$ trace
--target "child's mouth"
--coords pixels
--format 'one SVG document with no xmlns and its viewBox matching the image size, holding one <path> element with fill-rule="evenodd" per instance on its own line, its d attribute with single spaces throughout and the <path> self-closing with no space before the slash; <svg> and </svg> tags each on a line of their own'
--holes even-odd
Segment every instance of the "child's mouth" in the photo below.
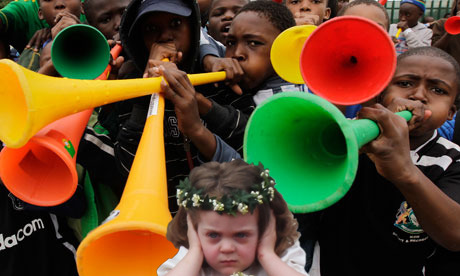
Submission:
<svg viewBox="0 0 460 276">
<path fill-rule="evenodd" d="M 225 24 L 227 25 L 222 26 L 221 30 L 220 28 L 221 33 L 227 34 L 228 33 L 230 28 L 230 24 Z"/>
</svg>

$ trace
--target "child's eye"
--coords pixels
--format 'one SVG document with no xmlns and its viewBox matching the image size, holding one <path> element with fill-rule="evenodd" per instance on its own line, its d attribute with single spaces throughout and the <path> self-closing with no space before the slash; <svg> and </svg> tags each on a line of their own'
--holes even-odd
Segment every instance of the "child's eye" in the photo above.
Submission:
<svg viewBox="0 0 460 276">
<path fill-rule="evenodd" d="M 177 27 L 181 25 L 182 24 L 182 20 L 178 18 L 175 19 L 171 21 L 171 26 L 173 27 Z"/>
<path fill-rule="evenodd" d="M 100 19 L 100 21 L 101 23 L 106 24 L 110 22 L 111 21 L 111 17 L 104 17 Z"/>
<path fill-rule="evenodd" d="M 319 4 L 323 2 L 320 0 L 313 0 L 312 2 L 315 4 Z"/>
<path fill-rule="evenodd" d="M 408 88 L 412 86 L 412 83 L 408 81 L 399 81 L 395 84 L 398 85 L 400 87 L 404 88 Z"/>
<path fill-rule="evenodd" d="M 145 32 L 155 32 L 157 31 L 157 27 L 152 25 L 147 25 L 145 28 Z"/>
<path fill-rule="evenodd" d="M 440 95 L 444 95 L 448 94 L 446 90 L 436 87 L 433 87 L 431 90 L 436 94 Z"/>
<path fill-rule="evenodd" d="M 219 236 L 219 234 L 214 232 L 211 232 L 207 234 L 208 237 L 212 239 L 218 238 Z"/>
<path fill-rule="evenodd" d="M 290 4 L 294 5 L 300 2 L 296 0 L 291 0 L 293 1 L 289 1 Z"/>
<path fill-rule="evenodd" d="M 227 40 L 226 42 L 226 46 L 229 47 L 231 47 L 235 45 L 235 42 L 232 40 Z"/>
<path fill-rule="evenodd" d="M 262 45 L 262 43 L 258 41 L 248 41 L 248 44 L 253 47 L 260 45 Z"/>
<path fill-rule="evenodd" d="M 237 238 L 243 238 L 247 237 L 247 234 L 243 232 L 239 233 L 238 233 L 234 236 Z"/>
</svg>

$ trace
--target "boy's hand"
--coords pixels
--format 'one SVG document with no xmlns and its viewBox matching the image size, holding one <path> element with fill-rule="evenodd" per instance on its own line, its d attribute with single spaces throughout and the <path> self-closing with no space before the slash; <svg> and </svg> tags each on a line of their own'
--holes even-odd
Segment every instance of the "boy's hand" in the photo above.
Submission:
<svg viewBox="0 0 460 276">
<path fill-rule="evenodd" d="M 365 107 L 359 112 L 358 117 L 360 119 L 366 118 L 372 120 L 378 124 L 381 133 L 377 138 L 362 147 L 361 151 L 367 154 L 369 158 L 373 161 L 379 174 L 387 179 L 394 184 L 401 183 L 405 181 L 414 175 L 413 170 L 415 167 L 412 162 L 410 155 L 409 130 L 405 119 L 393 113 L 393 112 L 379 104 L 369 107 Z"/>
<path fill-rule="evenodd" d="M 124 58 L 123 56 L 119 56 L 114 60 L 111 54 L 109 64 L 111 67 L 108 78 L 110 80 L 118 79 L 118 73 L 120 69 L 124 62 Z M 108 45 L 109 43 L 110 48 L 113 48 L 115 45 L 120 44 L 121 46 L 121 42 L 119 41 L 112 40 L 108 40 Z"/>
<path fill-rule="evenodd" d="M 37 30 L 28 43 L 25 48 L 28 49 L 33 49 L 34 52 L 38 52 L 41 48 L 44 43 L 45 42 L 49 39 L 51 38 L 51 32 L 50 28 L 44 28 L 40 30 Z"/>
<path fill-rule="evenodd" d="M 304 12 L 299 12 L 295 13 L 294 17 L 297 26 L 302 25 L 312 25 L 319 26 L 320 22 L 319 23 L 320 19 L 319 16 L 314 14 L 308 14 Z"/>
<path fill-rule="evenodd" d="M 161 77 L 162 75 L 160 72 L 160 67 L 161 65 L 164 69 L 168 69 L 172 71 L 179 70 L 176 64 L 171 62 L 167 61 L 149 60 L 147 64 L 146 71 L 145 71 L 143 76 L 144 78 L 153 77 Z"/>
<path fill-rule="evenodd" d="M 277 238 L 276 233 L 276 218 L 274 215 L 273 210 L 270 210 L 270 217 L 268 225 L 259 241 L 257 252 L 258 254 L 258 258 L 259 258 L 266 254 L 273 253 L 274 253 L 275 249 L 276 239 Z"/>
<path fill-rule="evenodd" d="M 206 72 L 210 72 L 225 71 L 226 73 L 226 78 L 227 82 L 225 84 L 229 86 L 237 95 L 242 95 L 243 91 L 237 83 L 242 79 L 244 73 L 242 68 L 236 59 L 232 58 L 221 58 L 211 55 L 206 55 L 203 59 L 203 67 Z"/>
<path fill-rule="evenodd" d="M 171 62 L 177 64 L 181 62 L 183 56 L 182 52 L 177 50 L 174 43 L 155 43 L 151 45 L 149 56 L 149 60 L 155 60 L 160 61 L 166 59 L 167 59 Z"/>
<path fill-rule="evenodd" d="M 397 23 L 397 27 L 398 29 L 400 28 L 403 30 L 401 31 L 405 31 L 408 27 L 409 28 L 407 21 L 401 21 Z"/>
<path fill-rule="evenodd" d="M 387 107 L 391 112 L 395 113 L 406 110 L 410 111 L 412 114 L 412 118 L 408 122 L 408 126 L 409 132 L 423 124 L 427 119 L 431 116 L 432 112 L 431 110 L 426 110 L 424 104 L 418 101 L 415 101 L 402 98 L 395 98 Z"/>
<path fill-rule="evenodd" d="M 203 126 L 199 115 L 197 102 L 195 96 L 195 90 L 190 81 L 186 73 L 177 69 L 166 69 L 162 64 L 158 68 L 159 72 L 164 78 L 161 84 L 162 90 L 166 99 L 170 100 L 174 104 L 176 116 L 178 120 L 178 126 L 180 131 L 186 136 L 194 136 L 194 134 L 202 130 Z"/>
<path fill-rule="evenodd" d="M 63 12 L 58 13 L 55 19 L 55 24 L 52 28 L 51 30 L 51 34 L 53 39 L 57 36 L 57 34 L 65 28 L 72 25 L 79 24 L 80 22 L 79 18 L 72 14 L 67 11 L 63 11 Z"/>
</svg>

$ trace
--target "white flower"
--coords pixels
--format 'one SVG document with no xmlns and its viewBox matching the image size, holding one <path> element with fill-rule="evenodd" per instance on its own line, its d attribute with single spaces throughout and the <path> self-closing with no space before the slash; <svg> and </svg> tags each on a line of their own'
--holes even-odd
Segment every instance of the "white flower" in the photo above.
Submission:
<svg viewBox="0 0 460 276">
<path fill-rule="evenodd" d="M 272 201 L 274 197 L 274 188 L 273 187 L 269 187 L 268 189 L 270 196 L 270 201 Z"/>
<path fill-rule="evenodd" d="M 181 205 L 186 208 L 187 206 L 187 199 L 186 199 L 182 201 Z"/>
<path fill-rule="evenodd" d="M 239 203 L 238 206 L 238 211 L 244 215 L 245 214 L 248 212 L 248 205 L 241 203 Z"/>
<path fill-rule="evenodd" d="M 201 200 L 199 195 L 195 194 L 192 196 L 193 206 L 194 207 L 199 207 L 200 205 Z"/>
<path fill-rule="evenodd" d="M 213 200 L 213 206 L 214 206 L 213 210 L 216 211 L 224 211 L 224 204 L 220 202 L 216 201 L 218 200 Z"/>
</svg>

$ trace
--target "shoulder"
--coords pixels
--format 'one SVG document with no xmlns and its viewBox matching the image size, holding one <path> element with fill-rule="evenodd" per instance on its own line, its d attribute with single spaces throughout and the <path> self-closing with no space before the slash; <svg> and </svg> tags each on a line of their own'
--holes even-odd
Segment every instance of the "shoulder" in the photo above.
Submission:
<svg viewBox="0 0 460 276">
<path fill-rule="evenodd" d="M 420 156 L 416 160 L 415 164 L 421 168 L 437 168 L 435 167 L 441 168 L 444 173 L 451 165 L 460 162 L 460 147 L 456 144 L 438 135 L 429 145 L 420 151 L 419 150 Z"/>
<path fill-rule="evenodd" d="M 306 257 L 306 253 L 305 252 L 301 247 L 298 238 L 295 243 L 281 254 L 280 259 L 298 272 L 304 275 L 308 275 L 305 270 Z"/>
<path fill-rule="evenodd" d="M 181 245 L 178 252 L 173 258 L 169 259 L 166 261 L 158 268 L 157 273 L 158 276 L 162 276 L 168 274 L 186 255 L 188 251 L 188 249 L 182 246 Z"/>
</svg>

